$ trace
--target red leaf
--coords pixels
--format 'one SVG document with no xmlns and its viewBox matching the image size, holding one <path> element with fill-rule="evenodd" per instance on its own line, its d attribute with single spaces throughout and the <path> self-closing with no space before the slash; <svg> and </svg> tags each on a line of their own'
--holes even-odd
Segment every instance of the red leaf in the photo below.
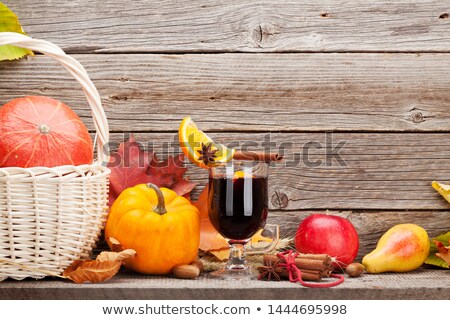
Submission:
<svg viewBox="0 0 450 320">
<path fill-rule="evenodd" d="M 109 204 L 111 205 L 121 192 L 127 188 L 143 183 L 153 183 L 160 187 L 165 187 L 174 190 L 178 195 L 188 196 L 190 192 L 196 185 L 183 177 L 187 170 L 184 166 L 183 155 L 179 155 L 175 157 L 169 156 L 166 160 L 159 162 L 154 151 L 144 152 L 141 147 L 132 134 L 128 141 L 121 143 L 117 151 L 112 153 L 108 166 L 111 170 L 110 183 Z"/>
</svg>

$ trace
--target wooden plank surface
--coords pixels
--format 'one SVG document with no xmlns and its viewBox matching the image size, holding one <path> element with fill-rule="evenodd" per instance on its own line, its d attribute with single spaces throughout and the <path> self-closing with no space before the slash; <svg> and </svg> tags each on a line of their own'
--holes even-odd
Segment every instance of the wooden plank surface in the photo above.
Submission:
<svg viewBox="0 0 450 320">
<path fill-rule="evenodd" d="M 150 54 L 146 55 L 74 55 L 88 70 L 101 95 L 112 131 L 175 131 L 184 115 L 191 115 L 203 130 L 224 131 L 396 131 L 450 131 L 450 63 L 450 54 L 257 54 L 167 55 Z M 92 127 L 89 114 L 82 91 L 62 68 L 49 58 L 38 56 L 31 59 L 1 64 L 0 105 L 14 97 L 30 94 L 45 94 L 61 99 L 77 110 L 84 120 Z"/>
<path fill-rule="evenodd" d="M 289 210 L 312 209 L 398 209 L 420 210 L 448 209 L 449 205 L 431 186 L 432 180 L 450 181 L 450 155 L 449 134 L 387 133 L 334 133 L 327 149 L 327 135 L 323 133 L 272 133 L 269 140 L 277 146 L 285 146 L 285 162 L 271 169 L 269 181 L 269 200 L 271 208 Z M 175 133 L 136 133 L 135 137 L 146 148 L 151 148 L 164 153 L 161 157 L 180 152 Z M 227 145 L 248 145 L 253 141 L 259 145 L 248 150 L 261 149 L 267 135 L 263 133 L 212 133 L 210 137 Z M 201 186 L 207 182 L 207 172 L 188 163 L 189 169 L 187 175 Z M 341 166 L 334 158 L 328 166 L 326 153 L 346 142 L 337 152 L 346 164 Z M 126 137 L 122 134 L 116 133 L 111 136 L 115 146 Z M 322 149 L 312 148 L 305 152 L 309 143 L 317 143 Z M 313 167 L 307 165 L 305 159 L 312 163 L 321 162 L 321 166 Z M 446 225 L 450 224 L 450 215 Z M 274 152 L 283 151 L 275 148 Z"/>
<path fill-rule="evenodd" d="M 244 52 L 335 51 L 450 51 L 450 2 L 437 0 L 411 1 L 407 0 L 395 1 L 379 0 L 367 2 L 361 1 L 356 2 L 341 0 L 297 1 L 285 0 L 276 2 L 256 0 L 242 2 L 238 0 L 226 1 L 156 1 L 132 1 L 122 2 L 111 0 L 102 1 L 80 0 L 69 1 L 57 0 L 28 1 L 23 0 L 4 0 L 20 17 L 25 29 L 33 36 L 47 39 L 60 45 L 70 52 L 221 52 L 240 51 Z"/>
<path fill-rule="evenodd" d="M 270 282 L 250 280 L 242 281 L 227 281 L 211 279 L 205 276 L 195 280 L 182 280 L 165 277 L 144 276 L 124 271 L 107 282 L 98 284 L 76 284 L 66 281 L 47 279 L 38 281 L 30 280 L 15 281 L 11 280 L 0 282 L 0 299 L 67 299 L 71 300 L 82 299 L 137 299 L 144 300 L 155 299 L 159 300 L 200 299 L 244 300 L 248 299 L 299 300 L 308 300 L 393 299 L 445 299 L 450 288 L 448 273 L 444 270 L 419 269 L 413 272 L 401 274 L 390 273 L 378 275 L 365 275 L 360 278 L 347 278 L 342 285 L 333 288 L 323 289 L 315 289 L 307 288 L 286 281 L 278 282 Z"/>
</svg>

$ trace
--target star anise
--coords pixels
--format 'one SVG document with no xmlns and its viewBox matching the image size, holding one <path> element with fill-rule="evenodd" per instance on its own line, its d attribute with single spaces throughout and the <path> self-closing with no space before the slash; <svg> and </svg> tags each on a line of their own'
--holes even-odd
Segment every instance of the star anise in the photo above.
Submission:
<svg viewBox="0 0 450 320">
<path fill-rule="evenodd" d="M 280 262 L 280 260 L 276 261 L 278 262 L 273 263 L 272 261 L 268 261 L 262 266 L 257 267 L 257 268 L 259 272 L 258 280 L 265 280 L 269 281 L 274 280 L 280 281 L 281 279 L 279 274 L 278 273 L 277 269 L 278 265 Z"/>
<path fill-rule="evenodd" d="M 206 144 L 202 143 L 202 147 L 201 150 L 199 150 L 200 155 L 199 159 L 201 162 L 202 160 L 204 164 L 207 165 L 210 163 L 214 163 L 215 161 L 216 155 L 215 155 L 218 151 L 218 149 L 213 150 L 212 147 L 212 143 Z"/>
</svg>

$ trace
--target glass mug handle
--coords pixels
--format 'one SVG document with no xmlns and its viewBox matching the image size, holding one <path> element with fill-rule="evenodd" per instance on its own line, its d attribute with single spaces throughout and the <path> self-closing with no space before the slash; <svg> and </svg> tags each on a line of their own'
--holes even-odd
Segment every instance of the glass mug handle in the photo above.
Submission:
<svg viewBox="0 0 450 320">
<path fill-rule="evenodd" d="M 256 233 L 256 237 L 254 236 L 248 243 L 246 247 L 246 254 L 250 255 L 255 254 L 260 254 L 267 253 L 275 249 L 279 241 L 279 225 L 270 224 L 266 224 L 265 228 L 260 230 Z M 262 240 L 264 241 L 257 241 Z"/>
</svg>

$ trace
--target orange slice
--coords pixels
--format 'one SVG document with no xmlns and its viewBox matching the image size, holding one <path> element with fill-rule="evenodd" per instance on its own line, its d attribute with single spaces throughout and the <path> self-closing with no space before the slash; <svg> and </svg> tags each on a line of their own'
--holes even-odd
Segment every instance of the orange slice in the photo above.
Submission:
<svg viewBox="0 0 450 320">
<path fill-rule="evenodd" d="M 201 130 L 200 131 L 190 117 L 186 117 L 182 121 L 178 131 L 179 137 L 179 141 L 182 151 L 189 159 L 192 162 L 196 165 L 203 168 L 207 168 L 219 165 L 229 161 L 233 158 L 234 149 L 230 149 L 220 144 L 217 144 Z M 214 155 L 214 162 L 203 161 L 202 156 L 202 145 L 209 146 L 211 150 L 218 150 Z"/>
<path fill-rule="evenodd" d="M 234 174 L 233 178 L 235 179 L 244 178 L 253 178 L 253 175 L 249 173 L 242 171 L 236 171 Z"/>
</svg>

